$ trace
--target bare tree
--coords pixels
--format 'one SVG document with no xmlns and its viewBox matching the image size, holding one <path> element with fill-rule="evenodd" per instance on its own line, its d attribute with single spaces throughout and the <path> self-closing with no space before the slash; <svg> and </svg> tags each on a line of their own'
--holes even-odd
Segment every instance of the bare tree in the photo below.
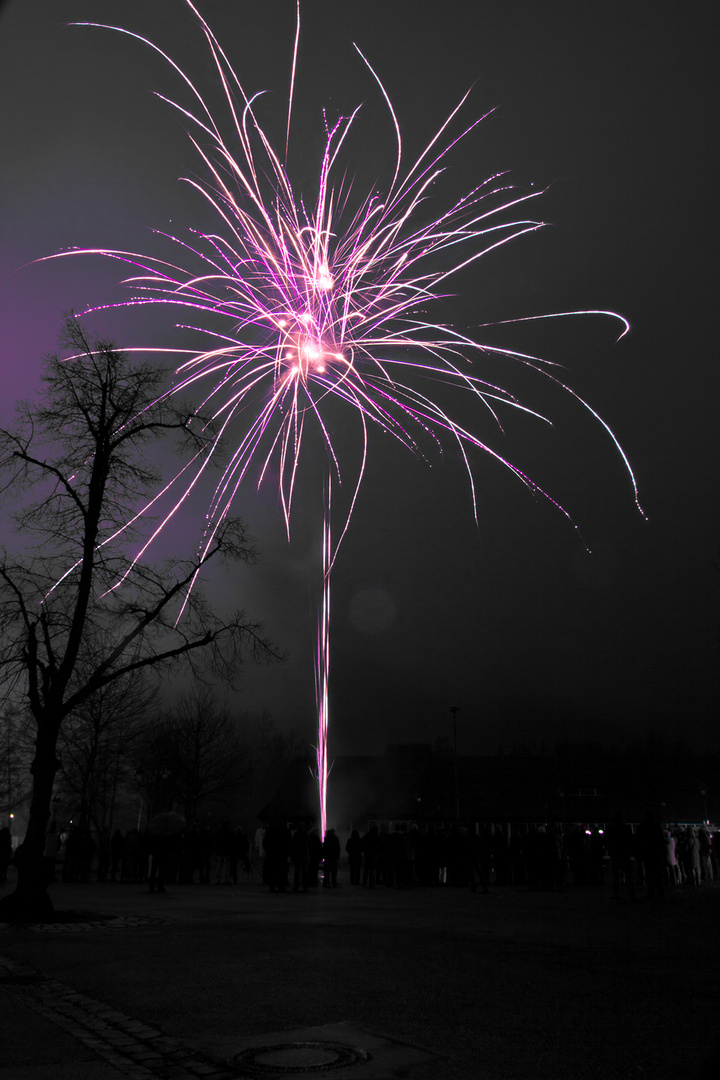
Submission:
<svg viewBox="0 0 720 1080">
<path fill-rule="evenodd" d="M 269 795 L 277 790 L 282 783 L 290 764 L 297 759 L 307 761 L 313 750 L 307 739 L 295 728 L 288 729 L 279 727 L 267 711 L 260 713 L 241 713 L 237 720 L 243 747 L 243 760 L 247 762 L 249 774 L 244 780 L 236 808 L 240 818 L 249 822 L 256 819 L 258 810 L 268 802 Z"/>
<path fill-rule="evenodd" d="M 155 730 L 140 745 L 138 771 L 142 777 L 148 812 L 172 809 L 175 804 L 182 809 L 188 819 L 198 825 L 201 806 L 208 800 L 237 792 L 249 771 L 247 755 L 236 724 L 225 707 L 219 705 L 209 688 L 199 685 L 178 700 L 174 708 L 164 716 Z"/>
<path fill-rule="evenodd" d="M 22 804 L 26 803 L 30 793 L 28 766 L 31 759 L 31 744 L 28 738 L 28 717 L 21 712 L 17 712 L 7 705 L 0 719 L 0 818 L 7 818 L 7 824 L 11 825 L 11 817 Z"/>
<path fill-rule="evenodd" d="M 256 624 L 241 611 L 222 621 L 211 611 L 194 581 L 209 561 L 252 560 L 255 554 L 242 522 L 227 518 L 199 556 L 159 567 L 132 561 L 128 548 L 133 534 L 127 526 L 159 480 L 149 461 L 151 448 L 171 432 L 197 452 L 203 452 L 203 426 L 192 413 L 172 404 L 163 391 L 164 373 L 148 363 L 133 362 L 109 341 L 89 338 L 73 316 L 66 321 L 62 345 L 71 355 L 63 360 L 57 354 L 46 361 L 42 399 L 20 405 L 14 430 L 0 430 L 0 473 L 7 478 L 3 490 L 16 500 L 15 526 L 24 534 L 24 558 L 0 554 L 0 674 L 7 691 L 21 689 L 36 727 L 32 798 L 17 889 L 0 902 L 0 919 L 45 919 L 53 911 L 42 874 L 42 857 L 57 766 L 57 742 L 64 721 L 102 689 L 131 675 L 179 663 L 206 664 L 228 679 L 245 651 L 263 659 L 276 655 Z M 182 619 L 177 620 L 180 603 L 186 602 Z"/>
<path fill-rule="evenodd" d="M 119 789 L 129 781 L 135 770 L 135 752 L 150 723 L 151 709 L 157 698 L 158 687 L 132 674 L 105 685 L 84 701 L 76 711 L 67 717 L 60 730 L 58 743 L 60 775 L 66 797 L 70 796 L 79 810 L 81 826 L 91 823 L 99 833 L 104 827 L 112 828 L 115 804 Z"/>
<path fill-rule="evenodd" d="M 285 730 L 278 728 L 274 719 L 266 710 L 258 714 L 241 714 L 240 721 L 245 749 L 245 755 L 252 763 L 253 769 L 261 774 L 267 770 L 285 769 L 290 762 L 296 758 L 306 756 L 309 748 L 307 741 L 296 728 Z"/>
</svg>

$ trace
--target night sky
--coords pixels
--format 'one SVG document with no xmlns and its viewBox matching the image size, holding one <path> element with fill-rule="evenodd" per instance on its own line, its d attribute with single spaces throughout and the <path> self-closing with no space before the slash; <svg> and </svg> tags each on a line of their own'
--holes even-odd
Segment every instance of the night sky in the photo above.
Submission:
<svg viewBox="0 0 720 1080">
<path fill-rule="evenodd" d="M 378 753 L 388 741 L 428 741 L 451 733 L 451 706 L 457 706 L 460 751 L 488 753 L 565 738 L 622 743 L 657 733 L 707 751 L 720 749 L 716 716 L 720 613 L 717 429 L 717 130 L 716 3 L 480 0 L 304 0 L 290 170 L 309 189 L 322 148 L 324 105 L 332 116 L 367 103 L 353 152 L 360 185 L 385 174 L 394 151 L 392 128 L 373 81 L 351 45 L 356 41 L 384 82 L 403 129 L 408 162 L 472 85 L 466 116 L 496 110 L 450 158 L 443 183 L 450 198 L 501 169 L 521 188 L 550 186 L 531 210 L 550 226 L 518 240 L 457 276 L 439 315 L 491 344 L 535 352 L 567 368 L 562 377 L 609 423 L 633 464 L 647 521 L 639 514 L 622 462 L 602 428 L 567 395 L 505 361 L 491 371 L 554 421 L 552 431 L 528 417 L 510 416 L 503 434 L 465 403 L 463 417 L 569 510 L 591 554 L 567 520 L 488 459 L 472 458 L 480 496 L 477 527 L 462 465 L 451 450 L 431 467 L 377 436 L 357 509 L 333 575 L 330 753 Z M 204 204 L 178 177 L 196 170 L 194 152 L 177 118 L 151 91 L 178 94 L 178 82 L 157 56 L 126 36 L 65 25 L 78 19 L 114 23 L 151 37 L 213 94 L 217 90 L 201 34 L 181 0 L 9 0 L 0 14 L 2 369 L 1 421 L 9 422 L 14 400 L 36 390 L 42 355 L 54 350 L 64 310 L 123 299 L 119 265 L 88 257 L 28 266 L 32 260 L 73 246 L 159 251 L 150 230 L 209 224 Z M 275 488 L 247 489 L 237 505 L 257 539 L 262 561 L 236 576 L 237 597 L 291 656 L 282 668 L 246 670 L 240 708 L 271 713 L 279 725 L 314 738 L 313 608 L 321 518 L 313 476 L 301 477 L 291 545 L 285 539 Z M 269 90 L 260 115 L 282 146 L 295 18 L 293 0 L 198 0 L 249 91 Z M 88 319 L 88 325 L 125 346 L 177 343 L 173 314 L 130 310 Z M 575 309 L 610 309 L 626 315 L 633 328 L 619 343 L 616 323 L 596 317 L 478 329 L 482 323 Z M 166 540 L 162 553 L 194 546 L 205 507 L 201 498 Z M 210 594 L 223 604 L 228 583 L 209 582 Z"/>
</svg>

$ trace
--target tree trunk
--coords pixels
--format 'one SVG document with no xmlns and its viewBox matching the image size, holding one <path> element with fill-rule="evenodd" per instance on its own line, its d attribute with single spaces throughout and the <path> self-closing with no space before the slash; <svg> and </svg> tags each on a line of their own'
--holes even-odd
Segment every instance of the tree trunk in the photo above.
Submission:
<svg viewBox="0 0 720 1080">
<path fill-rule="evenodd" d="M 53 786 L 58 766 L 56 755 L 56 739 L 50 732 L 39 732 L 36 744 L 36 753 L 31 769 L 33 780 L 32 798 L 27 830 L 17 862 L 18 880 L 16 890 L 0 900 L 0 922 L 39 922 L 52 920 L 54 914 L 54 908 L 47 890 L 48 881 L 44 861 L 44 855 L 47 827 L 50 815 Z"/>
</svg>

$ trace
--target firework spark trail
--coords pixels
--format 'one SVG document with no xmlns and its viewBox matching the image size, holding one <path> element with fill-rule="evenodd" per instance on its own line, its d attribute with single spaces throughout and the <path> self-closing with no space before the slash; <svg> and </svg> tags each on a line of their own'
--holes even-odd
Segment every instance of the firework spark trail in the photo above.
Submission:
<svg viewBox="0 0 720 1080">
<path fill-rule="evenodd" d="M 186 179 L 218 217 L 217 233 L 189 230 L 191 240 L 156 232 L 175 247 L 173 260 L 133 252 L 100 248 L 59 253 L 101 255 L 130 265 L 133 296 L 89 311 L 157 304 L 187 313 L 179 328 L 203 335 L 206 348 L 155 350 L 177 358 L 177 380 L 167 394 L 197 390 L 215 428 L 209 452 L 178 472 L 167 488 L 181 492 L 136 558 L 137 562 L 202 477 L 222 435 L 240 431 L 211 501 L 201 551 L 205 555 L 251 469 L 258 486 L 275 464 L 284 523 L 289 537 L 294 491 L 309 427 L 319 432 L 328 460 L 323 535 L 323 566 L 316 679 L 319 717 L 317 755 L 322 824 L 326 817 L 330 590 L 331 571 L 353 511 L 364 472 L 371 428 L 381 429 L 422 459 L 440 452 L 448 439 L 459 449 L 467 474 L 477 519 L 476 493 L 468 451 L 474 447 L 490 455 L 535 494 L 546 498 L 569 518 L 568 512 L 512 462 L 453 419 L 433 394 L 435 386 L 450 384 L 471 394 L 499 428 L 505 408 L 539 416 L 508 391 L 476 375 L 471 359 L 479 354 L 500 355 L 550 378 L 603 425 L 620 453 L 638 499 L 632 470 L 613 433 L 595 411 L 554 374 L 553 365 L 536 356 L 482 344 L 452 328 L 426 319 L 424 309 L 446 295 L 440 287 L 450 276 L 521 235 L 543 227 L 540 221 L 513 217 L 516 209 L 543 192 L 516 193 L 501 172 L 485 179 L 435 217 L 420 214 L 452 148 L 475 128 L 483 117 L 456 131 L 453 126 L 467 98 L 463 97 L 412 164 L 404 170 L 400 126 L 382 82 L 362 53 L 357 51 L 381 91 L 397 143 L 390 185 L 358 196 L 341 167 L 360 108 L 327 124 L 313 207 L 295 194 L 288 172 L 256 116 L 258 95 L 248 96 L 214 34 L 190 0 L 184 1 L 196 16 L 220 79 L 230 130 L 228 139 L 195 84 L 162 49 L 136 32 L 95 23 L 76 24 L 120 32 L 148 46 L 170 65 L 190 96 L 189 106 L 160 95 L 189 125 L 188 136 L 207 171 L 206 179 Z M 359 420 L 360 460 L 350 484 L 343 522 L 330 540 L 330 478 L 343 479 L 331 432 L 337 407 Z M 298 2 L 285 140 L 289 147 L 299 36 Z M 628 323 L 614 312 L 564 312 L 539 318 L 592 314 L 618 318 L 625 334 Z"/>
<path fill-rule="evenodd" d="M 327 785 L 329 773 L 328 750 L 329 718 L 330 627 L 330 590 L 332 562 L 333 558 L 331 532 L 331 474 L 328 474 L 327 489 L 327 497 L 325 501 L 322 546 L 322 592 L 318 617 L 318 637 L 315 667 L 316 689 L 316 698 L 318 714 L 318 739 L 316 749 L 317 776 L 321 829 L 321 835 L 325 835 L 327 820 Z"/>
</svg>

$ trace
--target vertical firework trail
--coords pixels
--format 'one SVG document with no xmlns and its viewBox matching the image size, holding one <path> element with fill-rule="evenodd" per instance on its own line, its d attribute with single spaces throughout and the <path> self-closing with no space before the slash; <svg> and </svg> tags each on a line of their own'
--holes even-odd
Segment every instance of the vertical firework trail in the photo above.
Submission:
<svg viewBox="0 0 720 1080">
<path fill-rule="evenodd" d="M 316 753 L 319 805 L 322 834 L 324 835 L 327 821 L 328 741 L 329 717 L 329 698 L 331 567 L 333 558 L 331 532 L 331 489 L 332 477 L 328 472 L 327 485 L 327 495 L 325 504 L 322 543 L 322 584 L 318 618 L 318 634 L 316 660 L 316 696 L 318 719 L 318 727 Z"/>
<path fill-rule="evenodd" d="M 298 3 L 282 159 L 256 116 L 260 94 L 248 96 L 214 33 L 190 0 L 183 0 L 196 18 L 223 90 L 223 126 L 188 75 L 157 45 L 129 29 L 93 23 L 75 24 L 113 30 L 142 42 L 170 65 L 186 97 L 185 103 L 157 95 L 180 115 L 205 170 L 205 179 L 185 179 L 205 201 L 216 221 L 214 232 L 189 229 L 185 238 L 155 232 L 172 251 L 168 258 L 106 248 L 74 249 L 48 258 L 77 254 L 103 255 L 131 266 L 130 297 L 104 308 L 161 305 L 195 320 L 175 325 L 201 339 L 200 347 L 151 349 L 175 358 L 176 378 L 167 395 L 200 388 L 198 414 L 207 415 L 208 443 L 133 520 L 170 498 L 171 505 L 135 557 L 136 563 L 204 475 L 223 438 L 232 448 L 211 498 L 201 547 L 209 545 L 249 473 L 257 486 L 273 468 L 277 471 L 280 502 L 288 538 L 296 478 L 311 429 L 324 447 L 322 565 L 316 669 L 318 719 L 317 774 L 322 830 L 327 820 L 330 610 L 330 575 L 353 511 L 365 468 L 370 430 L 381 429 L 421 459 L 436 458 L 447 441 L 460 453 L 467 474 L 473 511 L 478 516 L 470 450 L 487 453 L 530 491 L 549 500 L 569 519 L 568 513 L 519 468 L 449 415 L 441 403 L 450 386 L 470 394 L 492 425 L 501 430 L 501 412 L 513 409 L 546 421 L 507 390 L 478 375 L 473 359 L 499 356 L 544 375 L 583 406 L 602 425 L 621 456 L 638 497 L 629 461 L 605 421 L 558 377 L 556 367 L 537 356 L 480 343 L 458 329 L 427 318 L 450 276 L 543 223 L 514 216 L 518 209 L 542 192 L 517 193 L 501 173 L 483 179 L 433 217 L 428 209 L 449 152 L 483 120 L 462 124 L 466 93 L 409 167 L 404 165 L 400 125 L 381 80 L 356 45 L 357 53 L 381 96 L 396 148 L 387 171 L 391 181 L 358 192 L 352 178 L 351 134 L 360 110 L 324 121 L 325 139 L 314 197 L 296 194 L 287 165 L 300 27 Z M 336 528 L 331 530 L 331 489 L 341 492 L 343 476 L 332 433 L 355 423 L 360 445 Z M 556 312 L 530 318 L 604 315 L 621 321 L 623 336 L 629 324 L 613 311 Z"/>
</svg>

